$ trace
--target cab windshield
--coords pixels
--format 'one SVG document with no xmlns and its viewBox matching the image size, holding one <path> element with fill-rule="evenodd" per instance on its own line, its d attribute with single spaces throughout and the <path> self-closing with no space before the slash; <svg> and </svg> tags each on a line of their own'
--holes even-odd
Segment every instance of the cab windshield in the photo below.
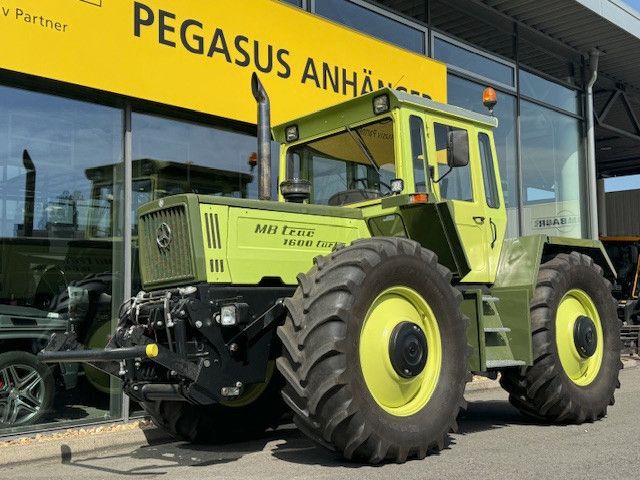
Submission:
<svg viewBox="0 0 640 480">
<path fill-rule="evenodd" d="M 301 178 L 311 181 L 311 190 L 310 203 L 336 206 L 359 202 L 384 196 L 391 194 L 390 182 L 396 177 L 394 149 L 393 121 L 389 118 L 385 118 L 373 123 L 356 127 L 348 127 L 342 132 L 304 144 L 297 145 L 289 150 L 287 156 L 288 178 Z"/>
</svg>

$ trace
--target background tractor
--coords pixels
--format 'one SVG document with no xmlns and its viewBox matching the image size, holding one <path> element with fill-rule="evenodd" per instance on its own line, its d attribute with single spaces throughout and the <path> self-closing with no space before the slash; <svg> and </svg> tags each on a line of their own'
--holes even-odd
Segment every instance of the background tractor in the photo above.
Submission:
<svg viewBox="0 0 640 480">
<path fill-rule="evenodd" d="M 227 441 L 258 433 L 278 424 L 284 411 L 292 412 L 296 425 L 313 440 L 353 460 L 371 463 L 421 458 L 446 446 L 464 402 L 463 393 L 471 372 L 501 373 L 501 383 L 520 412 L 548 423 L 583 423 L 601 419 L 613 401 L 621 365 L 619 323 L 610 286 L 615 274 L 601 242 L 538 235 L 505 240 L 506 214 L 492 132 L 497 119 L 386 88 L 277 126 L 272 132 L 281 145 L 278 200 L 271 200 L 269 100 L 256 75 L 251 87 L 258 104 L 258 165 L 260 200 L 179 194 L 153 201 L 139 208 L 139 251 L 143 290 L 122 307 L 119 326 L 105 350 L 85 350 L 72 333 L 56 334 L 39 357 L 48 362 L 86 361 L 122 379 L 126 392 L 142 404 L 158 425 L 180 438 L 195 442 Z M 495 96 L 488 90 L 485 104 L 495 105 Z"/>
<path fill-rule="evenodd" d="M 618 315 L 623 324 L 621 328 L 621 336 L 624 347 L 637 355 L 640 354 L 640 304 L 638 303 L 640 286 L 638 282 L 640 273 L 640 236 L 603 236 L 601 240 L 617 272 L 617 276 L 613 286 L 613 294 L 618 303 Z"/>
<path fill-rule="evenodd" d="M 638 297 L 640 266 L 640 237 L 630 236 L 603 236 L 601 240 L 607 252 L 616 271 L 616 277 L 612 291 L 613 295 L 618 301 L 618 315 L 625 325 L 640 325 Z"/>
</svg>

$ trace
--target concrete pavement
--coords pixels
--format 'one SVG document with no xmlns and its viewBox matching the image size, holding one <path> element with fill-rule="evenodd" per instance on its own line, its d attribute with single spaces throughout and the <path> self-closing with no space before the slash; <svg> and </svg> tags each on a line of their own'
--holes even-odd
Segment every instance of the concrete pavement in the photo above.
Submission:
<svg viewBox="0 0 640 480">
<path fill-rule="evenodd" d="M 468 392 L 469 412 L 460 422 L 460 433 L 453 436 L 451 447 L 422 461 L 412 461 L 402 465 L 391 464 L 378 467 L 364 467 L 344 462 L 334 455 L 316 447 L 292 427 L 273 432 L 263 440 L 223 446 L 194 446 L 178 442 L 125 448 L 78 454 L 62 447 L 60 457 L 50 461 L 4 467 L 0 478 L 39 480 L 86 478 L 96 479 L 122 477 L 189 479 L 216 479 L 325 478 L 329 479 L 364 478 L 368 480 L 393 478 L 405 480 L 414 479 L 469 479 L 473 478 L 510 479 L 636 479 L 640 477 L 640 367 L 621 371 L 622 388 L 617 392 L 617 402 L 605 420 L 580 426 L 543 426 L 530 423 L 506 402 L 506 395 L 501 389 L 479 390 Z"/>
</svg>

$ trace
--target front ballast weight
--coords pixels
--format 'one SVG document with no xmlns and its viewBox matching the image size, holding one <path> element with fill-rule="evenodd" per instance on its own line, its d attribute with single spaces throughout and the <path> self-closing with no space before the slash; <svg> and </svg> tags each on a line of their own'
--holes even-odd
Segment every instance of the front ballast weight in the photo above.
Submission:
<svg viewBox="0 0 640 480">
<path fill-rule="evenodd" d="M 268 362 L 276 357 L 272 347 L 276 326 L 283 321 L 285 313 L 283 298 L 291 294 L 291 288 L 253 289 L 215 286 L 204 284 L 156 292 L 141 292 L 121 307 L 118 327 L 105 349 L 86 350 L 77 340 L 73 331 L 53 335 L 48 345 L 38 356 L 44 363 L 67 363 L 84 362 L 122 380 L 124 391 L 140 402 L 162 400 L 186 401 L 201 405 L 229 401 L 241 396 L 246 387 L 266 381 Z"/>
</svg>

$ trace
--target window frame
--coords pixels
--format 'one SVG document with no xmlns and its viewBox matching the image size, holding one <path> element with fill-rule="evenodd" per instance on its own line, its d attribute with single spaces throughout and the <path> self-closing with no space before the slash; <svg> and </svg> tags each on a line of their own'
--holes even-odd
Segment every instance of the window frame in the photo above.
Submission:
<svg viewBox="0 0 640 480">
<path fill-rule="evenodd" d="M 434 167 L 434 172 L 438 173 L 438 178 L 442 178 L 439 174 L 439 164 L 437 160 L 436 126 L 439 125 L 449 128 L 467 131 L 467 135 L 469 158 L 468 164 L 464 167 L 453 167 L 454 171 L 457 168 L 468 168 L 469 178 L 469 188 L 471 195 L 471 199 L 467 200 L 456 198 L 448 198 L 441 193 L 440 182 L 431 181 L 433 184 L 438 185 L 438 194 L 441 200 L 446 200 L 458 202 L 463 202 L 469 204 L 476 204 L 478 201 L 478 193 L 474 184 L 475 175 L 473 170 L 475 169 L 472 152 L 472 143 L 471 141 L 473 130 L 469 128 L 469 125 L 447 118 L 436 117 L 429 120 L 429 126 L 430 130 L 427 137 L 434 139 L 430 143 L 432 146 L 432 155 L 427 156 L 433 160 L 429 165 Z"/>
<path fill-rule="evenodd" d="M 428 150 L 428 146 L 426 134 L 426 124 L 423 117 L 415 113 L 410 113 L 408 120 L 409 125 L 410 145 L 411 160 L 410 167 L 412 171 L 413 179 L 413 188 L 415 192 L 425 193 L 429 191 L 429 187 L 431 183 L 431 178 L 428 159 L 429 159 Z M 415 118 L 420 124 L 420 139 L 423 158 L 421 164 L 421 169 L 424 186 L 424 190 L 419 190 L 416 172 L 420 170 L 414 150 L 414 136 L 413 138 L 414 127 L 413 122 Z"/>
<path fill-rule="evenodd" d="M 435 44 L 437 39 L 445 42 L 462 49 L 470 53 L 486 59 L 486 60 L 495 62 L 512 69 L 512 84 L 506 84 L 492 78 L 487 77 L 471 70 L 468 70 L 462 67 L 447 63 L 447 69 L 449 73 L 455 73 L 461 75 L 506 91 L 515 94 L 517 93 L 519 79 L 515 62 L 507 60 L 493 53 L 488 52 L 454 37 L 445 34 L 433 28 L 430 35 L 430 57 L 436 59 Z"/>
<path fill-rule="evenodd" d="M 477 142 L 478 152 L 483 178 L 483 185 L 485 192 L 485 201 L 488 208 L 495 209 L 500 209 L 501 203 L 497 182 L 496 169 L 496 160 L 493 154 L 493 143 L 489 134 L 483 131 L 479 131 L 477 135 Z M 483 145 L 484 143 L 482 139 L 486 139 L 486 145 L 488 158 L 482 153 L 484 152 Z"/>
<path fill-rule="evenodd" d="M 304 145 L 309 145 L 317 141 L 348 133 L 346 126 L 327 133 L 308 138 L 298 142 L 286 145 L 286 149 L 281 156 L 279 166 L 284 169 L 286 179 L 292 179 L 291 175 L 297 170 L 305 169 L 306 176 L 300 173 L 301 178 L 308 179 L 313 167 L 313 160 L 305 162 L 300 164 L 297 169 L 293 159 L 294 154 L 300 156 L 296 150 Z M 395 115 L 388 113 L 374 118 L 370 118 L 348 125 L 352 130 L 387 121 L 391 123 L 392 139 L 393 143 L 394 171 L 394 178 L 397 178 L 400 172 L 405 168 L 403 160 L 399 150 L 403 142 L 398 141 L 400 120 Z M 324 205 L 321 203 L 316 203 L 314 197 L 314 188 L 312 181 L 311 195 L 308 203 L 316 205 Z M 352 163 L 342 159 L 335 158 L 334 160 L 347 164 Z M 278 192 L 279 198 L 282 194 L 278 187 Z"/>
</svg>

